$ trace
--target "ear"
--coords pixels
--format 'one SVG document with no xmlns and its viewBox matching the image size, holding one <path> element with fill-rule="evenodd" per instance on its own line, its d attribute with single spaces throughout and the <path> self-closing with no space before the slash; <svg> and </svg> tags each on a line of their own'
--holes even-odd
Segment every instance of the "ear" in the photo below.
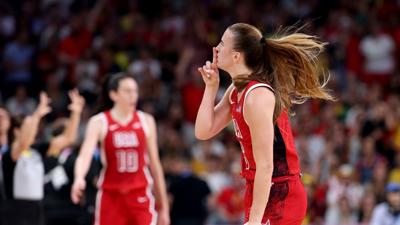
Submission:
<svg viewBox="0 0 400 225">
<path fill-rule="evenodd" d="M 109 91 L 109 98 L 113 101 L 115 101 L 117 97 L 116 94 L 117 93 L 113 90 L 110 90 L 112 91 Z"/>
<path fill-rule="evenodd" d="M 236 64 L 237 63 L 241 60 L 241 53 L 239 52 L 234 52 L 233 55 L 233 60 Z"/>
</svg>

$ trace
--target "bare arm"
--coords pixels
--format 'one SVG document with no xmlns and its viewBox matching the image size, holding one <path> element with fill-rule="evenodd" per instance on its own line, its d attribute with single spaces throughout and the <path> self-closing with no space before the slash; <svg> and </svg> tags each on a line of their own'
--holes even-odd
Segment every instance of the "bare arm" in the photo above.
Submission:
<svg viewBox="0 0 400 225">
<path fill-rule="evenodd" d="M 35 139 L 37 132 L 39 124 L 41 118 L 34 114 L 31 116 L 27 116 L 24 120 L 21 127 L 20 133 L 17 138 L 13 141 L 12 146 L 11 157 L 13 161 L 17 161 L 24 150 L 28 150 L 33 143 Z"/>
<path fill-rule="evenodd" d="M 72 103 L 68 107 L 71 112 L 70 117 L 68 121 L 65 129 L 63 133 L 55 137 L 51 140 L 49 148 L 46 155 L 52 155 L 57 156 L 61 150 L 75 143 L 77 137 L 78 129 L 82 111 L 84 106 L 84 97 L 80 96 L 78 90 L 73 90 L 69 92 L 69 96 Z"/>
<path fill-rule="evenodd" d="M 195 134 L 198 139 L 202 140 L 206 140 L 211 138 L 221 131 L 231 120 L 229 97 L 230 93 L 233 88 L 232 84 L 227 90 L 224 95 L 222 100 L 214 107 L 214 103 L 215 99 L 216 91 L 206 87 L 201 104 L 198 111 L 195 126 Z"/>
<path fill-rule="evenodd" d="M 78 203 L 81 197 L 86 186 L 85 178 L 89 169 L 91 162 L 93 157 L 94 151 L 99 140 L 102 128 L 102 123 L 99 116 L 94 116 L 89 120 L 87 128 L 85 134 L 85 138 L 83 142 L 77 159 L 76 159 L 74 171 L 74 182 L 71 193 L 71 197 L 74 203 Z"/>
<path fill-rule="evenodd" d="M 156 123 L 153 117 L 149 114 L 145 114 L 147 124 L 149 128 L 149 131 L 147 135 L 147 141 L 148 151 L 150 159 L 150 169 L 155 182 L 154 181 L 155 187 L 155 192 L 156 198 L 160 203 L 160 210 L 159 208 L 160 213 L 159 224 L 165 225 L 169 225 L 169 203 L 167 194 L 166 189 L 166 185 L 164 175 L 159 156 L 157 141 L 157 132 Z"/>
<path fill-rule="evenodd" d="M 198 111 L 195 126 L 195 134 L 198 139 L 202 140 L 206 140 L 212 137 L 222 130 L 231 120 L 230 109 L 229 96 L 233 88 L 233 85 L 230 86 L 225 93 L 223 99 L 215 107 L 215 100 L 216 96 L 219 86 L 219 75 L 217 65 L 217 55 L 216 50 L 217 49 L 213 48 L 213 61 L 211 64 L 208 60 L 202 68 L 198 68 L 206 85 L 204 93 L 201 104 Z"/>
<path fill-rule="evenodd" d="M 269 90 L 265 88 L 257 88 L 250 92 L 245 102 L 244 117 L 246 120 L 250 129 L 252 141 L 253 153 L 256 165 L 256 170 L 254 182 L 253 193 L 257 193 L 257 197 L 253 196 L 252 205 L 250 211 L 249 224 L 260 224 L 268 201 L 271 186 L 273 169 L 273 141 L 274 133 L 273 116 L 275 101 L 274 94 Z"/>
<path fill-rule="evenodd" d="M 40 101 L 35 111 L 32 115 L 25 118 L 21 126 L 19 133 L 16 137 L 12 144 L 12 148 L 11 157 L 13 161 L 17 161 L 24 150 L 28 150 L 35 140 L 41 118 L 50 112 L 51 108 L 49 106 L 50 100 L 46 93 L 42 92 L 40 95 Z"/>
</svg>

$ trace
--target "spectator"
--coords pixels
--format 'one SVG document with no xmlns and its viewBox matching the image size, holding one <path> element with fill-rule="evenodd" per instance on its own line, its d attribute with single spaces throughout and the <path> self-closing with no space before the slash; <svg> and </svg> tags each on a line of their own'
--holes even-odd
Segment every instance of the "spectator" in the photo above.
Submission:
<svg viewBox="0 0 400 225">
<path fill-rule="evenodd" d="M 237 163 L 232 163 L 230 167 L 231 183 L 223 188 L 220 192 L 216 193 L 215 197 L 212 202 L 213 206 L 211 207 L 215 208 L 214 215 L 214 222 L 209 221 L 212 224 L 225 224 L 236 225 L 243 224 L 244 202 L 242 197 L 245 191 L 245 183 L 241 180 L 240 173 L 240 166 L 239 162 L 235 162 Z"/>
<path fill-rule="evenodd" d="M 82 217 L 81 210 L 73 205 L 70 199 L 70 189 L 72 185 L 73 161 L 70 160 L 73 153 L 72 148 L 76 142 L 78 134 L 78 128 L 82 111 L 84 106 L 84 100 L 82 96 L 81 97 L 76 89 L 69 92 L 69 96 L 71 103 L 68 108 L 71 111 L 70 118 L 62 120 L 60 125 L 56 126 L 53 130 L 52 138 L 48 144 L 44 144 L 46 155 L 44 162 L 45 170 L 46 173 L 44 178 L 45 184 L 45 192 L 44 205 L 46 212 L 46 223 L 49 225 L 71 224 L 76 223 L 78 217 Z M 67 171 L 68 165 L 70 170 L 68 175 Z"/>
<path fill-rule="evenodd" d="M 33 115 L 26 117 L 23 122 L 14 121 L 10 129 L 9 140 L 10 144 L 6 153 L 4 154 L 2 164 L 4 175 L 5 186 L 7 200 L 6 204 L 5 215 L 3 219 L 5 225 L 21 225 L 25 224 L 40 225 L 44 225 L 44 214 L 42 202 L 44 193 L 43 187 L 44 175 L 44 168 L 42 158 L 39 153 L 31 148 L 38 130 L 40 119 L 50 112 L 49 99 L 45 93 L 41 93 L 39 104 Z"/>
<path fill-rule="evenodd" d="M 356 222 L 355 219 L 354 210 L 358 207 L 360 202 L 363 195 L 363 187 L 356 182 L 353 166 L 348 165 L 342 165 L 337 172 L 337 175 L 331 178 L 329 182 L 327 197 L 328 208 L 325 217 L 325 223 L 328 225 L 335 225 L 344 223 L 351 224 Z"/>
<path fill-rule="evenodd" d="M 381 203 L 374 208 L 370 225 L 396 225 L 400 224 L 400 184 L 398 183 L 388 183 L 386 186 L 386 196 L 387 200 L 385 202 Z"/>
<path fill-rule="evenodd" d="M 35 108 L 36 104 L 35 100 L 29 97 L 25 86 L 20 85 L 16 88 L 14 96 L 8 99 L 6 106 L 12 117 L 23 117 L 27 115 L 32 114 Z"/>
<path fill-rule="evenodd" d="M 364 79 L 368 84 L 372 84 L 377 82 L 383 85 L 388 85 L 390 75 L 394 72 L 395 66 L 394 52 L 395 50 L 395 44 L 392 38 L 388 35 L 384 33 L 377 21 L 371 21 L 370 30 L 371 28 L 370 34 L 366 36 L 361 40 L 360 47 L 361 54 L 364 56 L 364 64 L 363 68 L 364 74 Z"/>
<path fill-rule="evenodd" d="M 176 169 L 173 170 L 177 172 L 175 180 L 170 184 L 169 189 L 172 198 L 171 217 L 171 225 L 185 225 L 189 224 L 194 225 L 205 225 L 208 213 L 207 207 L 209 194 L 211 193 L 207 183 L 192 173 L 188 159 L 182 156 L 174 160 Z"/>
<path fill-rule="evenodd" d="M 6 72 L 5 77 L 5 81 L 12 84 L 28 84 L 32 79 L 31 66 L 32 58 L 34 53 L 34 49 L 29 40 L 30 36 L 27 30 L 21 30 L 17 35 L 15 40 L 7 44 L 4 51 L 3 55 L 4 65 Z"/>
</svg>

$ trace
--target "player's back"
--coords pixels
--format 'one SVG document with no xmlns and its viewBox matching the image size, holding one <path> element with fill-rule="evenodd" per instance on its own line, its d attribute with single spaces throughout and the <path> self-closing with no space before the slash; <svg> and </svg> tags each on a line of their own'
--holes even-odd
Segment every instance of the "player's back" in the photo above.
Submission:
<svg viewBox="0 0 400 225">
<path fill-rule="evenodd" d="M 121 192 L 124 192 L 137 189 L 146 188 L 152 181 L 148 167 L 149 162 L 147 153 L 146 134 L 147 129 L 143 112 L 139 111 L 135 111 L 131 120 L 126 124 L 121 124 L 114 120 L 109 110 L 100 114 L 104 126 L 103 133 L 101 155 L 103 167 L 99 181 L 99 187 L 105 190 L 117 190 Z"/>
</svg>

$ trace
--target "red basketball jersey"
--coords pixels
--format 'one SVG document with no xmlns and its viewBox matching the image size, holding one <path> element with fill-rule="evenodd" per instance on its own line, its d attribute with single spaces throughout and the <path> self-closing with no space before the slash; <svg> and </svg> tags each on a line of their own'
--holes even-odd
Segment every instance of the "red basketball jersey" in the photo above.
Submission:
<svg viewBox="0 0 400 225">
<path fill-rule="evenodd" d="M 102 144 L 101 155 L 103 167 L 99 181 L 99 187 L 105 190 L 117 190 L 121 192 L 124 192 L 146 188 L 153 182 L 148 168 L 149 161 L 147 151 L 146 135 L 145 131 L 148 129 L 144 120 L 144 114 L 140 111 L 135 111 L 130 122 L 125 125 L 120 124 L 112 118 L 109 110 L 100 114 L 103 120 L 103 125 L 105 125 L 103 132 L 104 135 Z"/>
<path fill-rule="evenodd" d="M 238 97 L 238 92 L 236 88 L 233 89 L 230 95 L 231 112 L 237 140 L 238 140 L 241 146 L 242 154 L 242 176 L 246 179 L 252 180 L 254 179 L 256 167 L 253 155 L 251 133 L 250 135 L 250 130 L 244 118 L 243 114 L 244 104 L 247 96 L 254 88 L 267 88 L 274 92 L 273 88 L 268 84 L 252 81 L 246 87 L 239 100 Z M 283 111 L 280 115 L 274 125 L 273 161 L 274 166 L 273 177 L 285 176 L 299 173 L 300 169 L 299 162 L 290 125 L 287 112 Z"/>
</svg>

